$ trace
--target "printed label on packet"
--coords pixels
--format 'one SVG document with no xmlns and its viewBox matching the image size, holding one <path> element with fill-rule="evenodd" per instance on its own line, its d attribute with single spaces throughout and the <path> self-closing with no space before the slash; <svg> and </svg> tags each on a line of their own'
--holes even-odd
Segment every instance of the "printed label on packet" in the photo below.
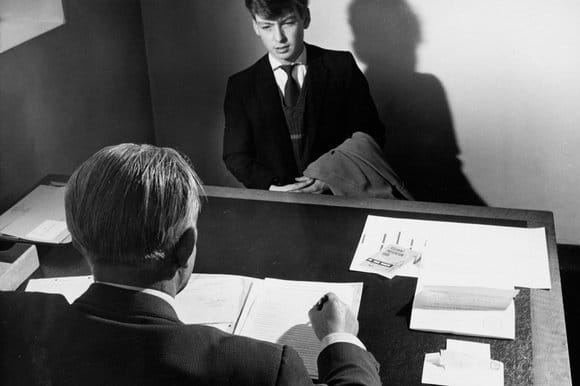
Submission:
<svg viewBox="0 0 580 386">
<path fill-rule="evenodd" d="M 360 267 L 370 268 L 374 271 L 389 278 L 395 277 L 398 269 L 411 262 L 416 264 L 421 258 L 421 254 L 417 251 L 416 251 L 396 245 L 390 244 L 375 254 L 367 258 L 360 263 Z"/>
</svg>

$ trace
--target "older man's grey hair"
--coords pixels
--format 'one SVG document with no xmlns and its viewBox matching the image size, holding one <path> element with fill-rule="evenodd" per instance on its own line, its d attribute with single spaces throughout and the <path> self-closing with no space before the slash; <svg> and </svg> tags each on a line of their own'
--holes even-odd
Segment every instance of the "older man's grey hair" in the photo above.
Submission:
<svg viewBox="0 0 580 386">
<path fill-rule="evenodd" d="M 156 147 L 151 145 L 122 144 L 101 149 L 81 165 L 73 174 L 68 183 L 65 196 L 66 218 L 74 243 L 92 264 L 133 266 L 142 269 L 156 269 L 164 263 L 187 227 L 195 225 L 201 206 L 200 195 L 204 193 L 201 183 L 188 158 L 174 149 Z"/>
</svg>

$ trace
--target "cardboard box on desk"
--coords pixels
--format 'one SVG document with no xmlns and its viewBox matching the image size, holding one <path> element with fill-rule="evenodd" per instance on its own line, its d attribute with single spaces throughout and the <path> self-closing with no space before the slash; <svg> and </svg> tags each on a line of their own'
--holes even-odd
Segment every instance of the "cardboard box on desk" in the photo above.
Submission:
<svg viewBox="0 0 580 386">
<path fill-rule="evenodd" d="M 0 251 L 0 291 L 9 291 L 16 290 L 39 266 L 38 254 L 35 245 L 20 243 L 16 243 L 9 249 L 4 251 Z"/>
</svg>

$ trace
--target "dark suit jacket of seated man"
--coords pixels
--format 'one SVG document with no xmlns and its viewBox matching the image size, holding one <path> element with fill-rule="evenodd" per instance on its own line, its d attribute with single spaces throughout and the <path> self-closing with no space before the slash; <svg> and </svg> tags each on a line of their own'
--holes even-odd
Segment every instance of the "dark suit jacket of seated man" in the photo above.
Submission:
<svg viewBox="0 0 580 386">
<path fill-rule="evenodd" d="M 197 232 L 196 223 L 200 207 L 202 188 L 188 160 L 175 150 L 147 145 L 124 144 L 102 149 L 82 164 L 68 182 L 65 198 L 67 224 L 75 244 L 89 263 L 96 282 L 70 306 L 62 295 L 0 292 L 0 385 L 11 385 L 303 385 L 312 383 L 303 363 L 293 348 L 224 333 L 212 327 L 185 324 L 180 321 L 173 306 L 175 295 L 185 287 L 193 270 Z M 356 337 L 359 325 L 353 315 L 332 293 L 322 308 L 314 307 L 309 313 L 315 332 L 325 346 L 318 359 L 320 381 L 333 385 L 356 384 L 380 384 L 377 362 Z"/>
<path fill-rule="evenodd" d="M 246 0 L 252 17 L 255 31 L 269 52 L 249 68 L 229 77 L 224 105 L 225 125 L 223 148 L 223 158 L 228 169 L 247 188 L 267 189 L 271 186 L 293 184 L 311 162 L 340 144 L 358 130 L 370 134 L 382 148 L 384 141 L 384 127 L 380 120 L 366 79 L 349 52 L 333 51 L 303 43 L 303 33 L 310 23 L 310 16 L 306 1 L 290 1 Z M 281 68 L 288 63 L 296 64 L 292 69 L 292 76 L 299 85 L 300 93 L 296 107 L 290 109 L 285 102 L 285 88 L 289 79 Z M 290 10 L 283 8 L 277 9 L 270 3 L 292 3 Z"/>
</svg>

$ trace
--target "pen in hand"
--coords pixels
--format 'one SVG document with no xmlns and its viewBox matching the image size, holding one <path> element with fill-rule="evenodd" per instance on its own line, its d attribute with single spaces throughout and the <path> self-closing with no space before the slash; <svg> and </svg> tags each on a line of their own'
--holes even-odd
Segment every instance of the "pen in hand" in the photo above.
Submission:
<svg viewBox="0 0 580 386">
<path fill-rule="evenodd" d="M 324 303 L 326 303 L 328 301 L 328 297 L 329 296 L 325 295 L 321 298 L 320 298 L 316 305 L 317 305 L 318 310 L 322 310 Z"/>
</svg>

